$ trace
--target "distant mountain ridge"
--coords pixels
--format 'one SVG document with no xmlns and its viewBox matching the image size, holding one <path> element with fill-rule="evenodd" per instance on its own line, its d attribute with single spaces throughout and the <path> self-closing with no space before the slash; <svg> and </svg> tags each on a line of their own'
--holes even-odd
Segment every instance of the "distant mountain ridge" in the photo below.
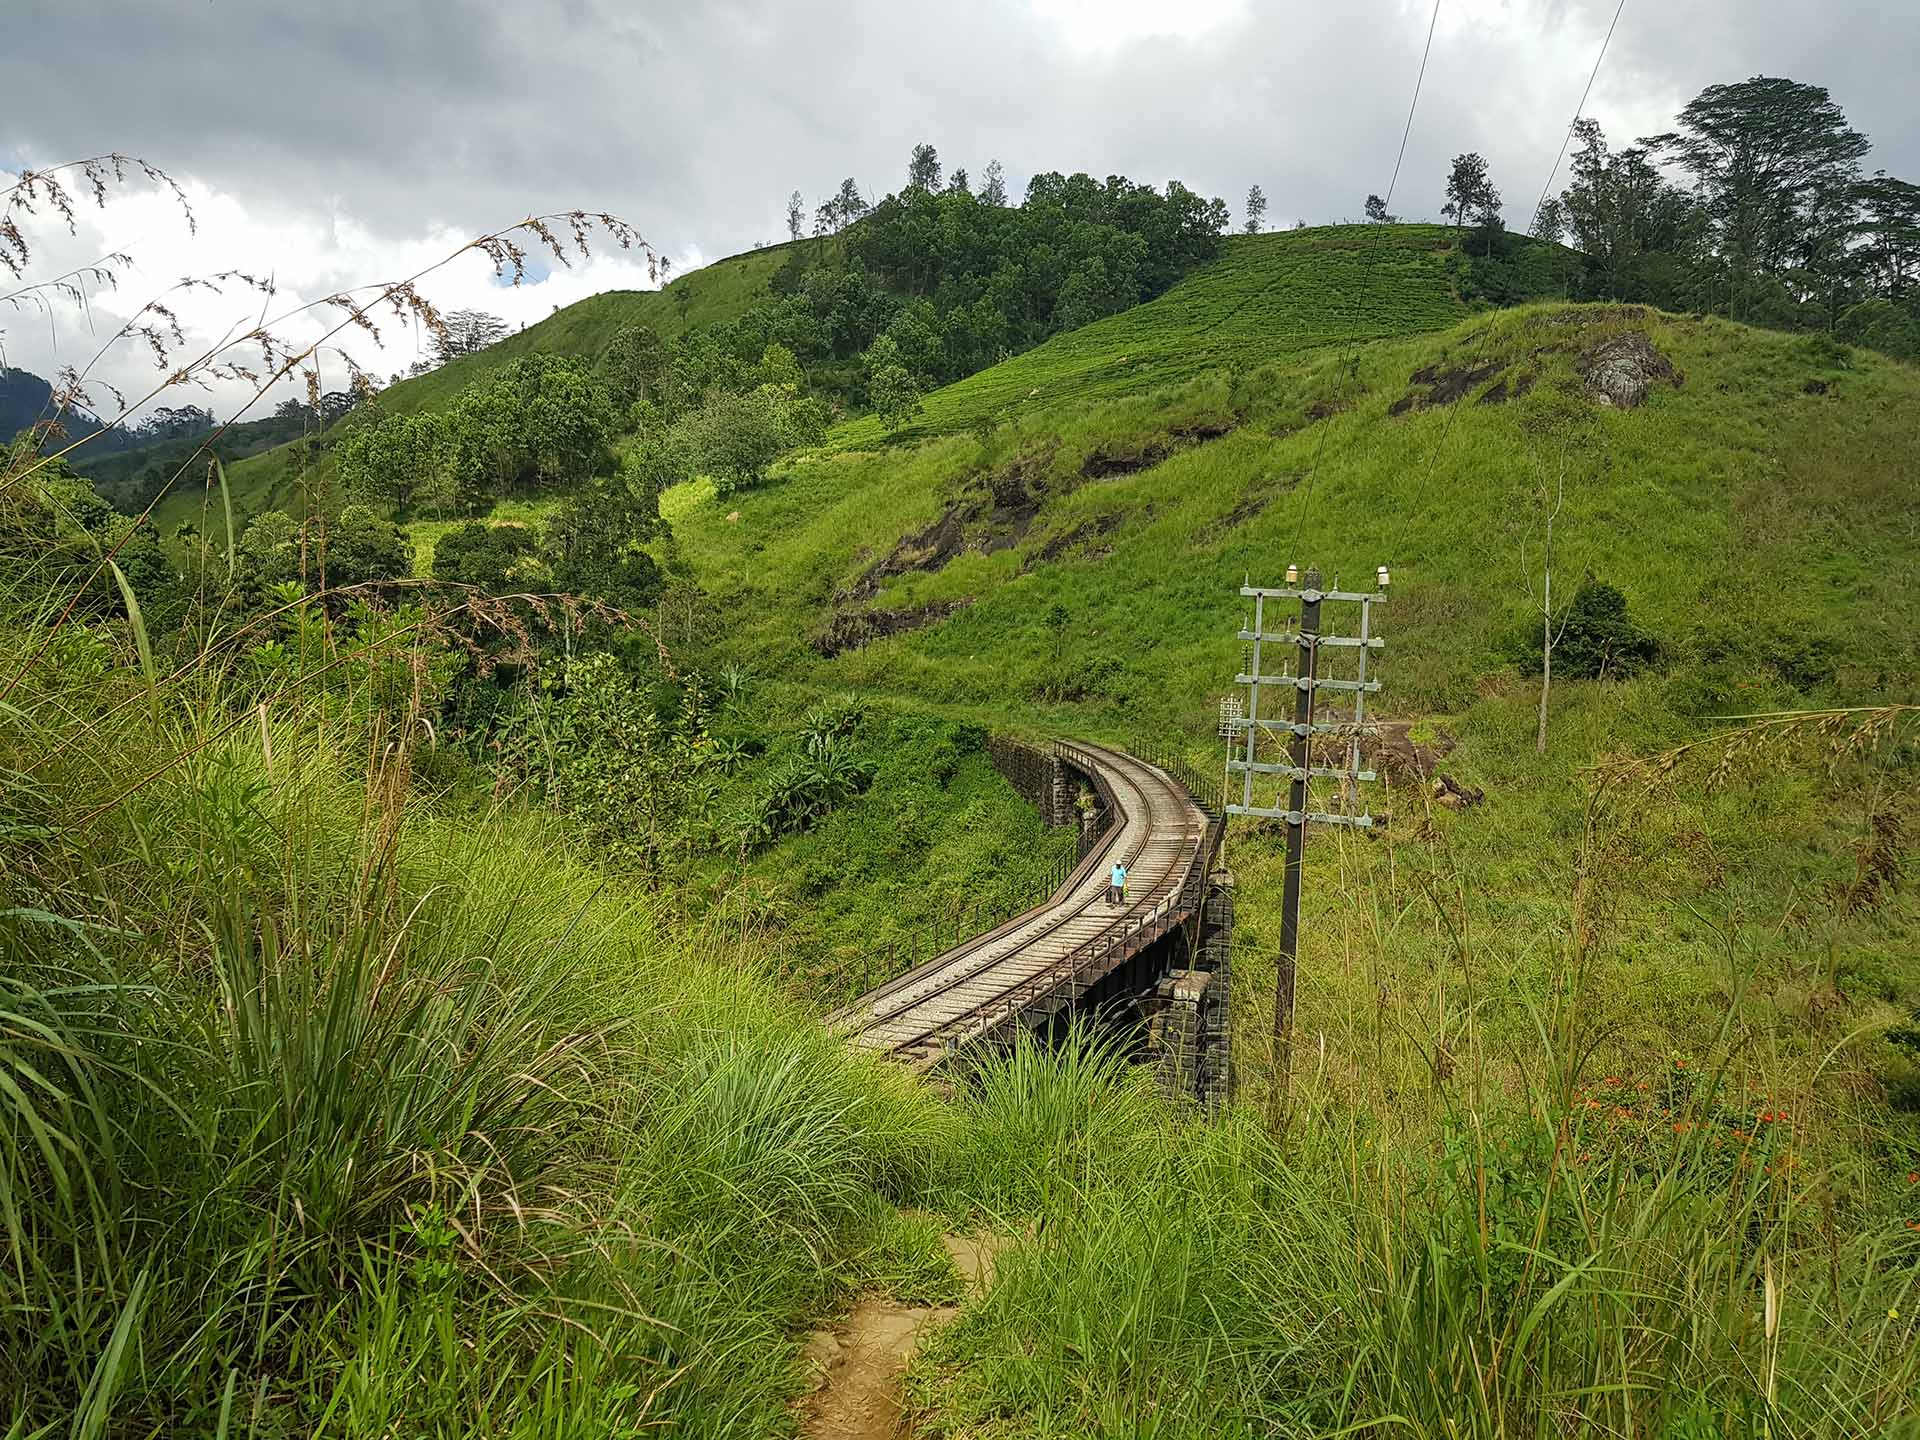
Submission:
<svg viewBox="0 0 1920 1440">
<path fill-rule="evenodd" d="M 138 438 L 123 428 L 107 426 L 83 409 L 73 408 L 56 417 L 51 384 L 33 372 L 13 367 L 0 367 L 0 440 L 9 440 L 21 431 L 43 421 L 58 419 L 70 437 L 91 436 L 87 449 L 94 452 L 122 452 L 140 444 Z"/>
</svg>

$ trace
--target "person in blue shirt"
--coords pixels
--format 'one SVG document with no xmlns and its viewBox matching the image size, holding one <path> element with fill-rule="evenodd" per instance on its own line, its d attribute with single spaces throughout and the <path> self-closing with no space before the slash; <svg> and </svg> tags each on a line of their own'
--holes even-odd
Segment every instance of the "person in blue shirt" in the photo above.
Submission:
<svg viewBox="0 0 1920 1440">
<path fill-rule="evenodd" d="M 1111 867 L 1109 893 L 1109 903 L 1117 905 L 1124 902 L 1127 877 L 1126 866 L 1117 860 Z"/>
</svg>

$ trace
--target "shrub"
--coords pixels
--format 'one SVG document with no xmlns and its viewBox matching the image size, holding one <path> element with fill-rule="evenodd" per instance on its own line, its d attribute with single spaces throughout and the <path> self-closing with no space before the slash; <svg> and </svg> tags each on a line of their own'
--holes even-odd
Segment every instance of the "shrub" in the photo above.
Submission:
<svg viewBox="0 0 1920 1440">
<path fill-rule="evenodd" d="M 476 587 L 497 594 L 516 587 L 517 580 L 539 548 L 539 533 L 527 526 L 510 524 L 492 525 L 479 521 L 469 521 L 442 537 L 435 546 L 432 566 L 434 578 Z"/>
<path fill-rule="evenodd" d="M 1559 679 L 1623 679 L 1644 669 L 1659 657 L 1659 643 L 1629 617 L 1626 596 L 1615 587 L 1588 574 L 1580 584 L 1569 607 L 1552 624 L 1558 639 L 1553 650 L 1553 669 Z M 1517 628 L 1507 639 L 1507 653 L 1523 674 L 1538 675 L 1543 667 L 1537 618 Z"/>
</svg>

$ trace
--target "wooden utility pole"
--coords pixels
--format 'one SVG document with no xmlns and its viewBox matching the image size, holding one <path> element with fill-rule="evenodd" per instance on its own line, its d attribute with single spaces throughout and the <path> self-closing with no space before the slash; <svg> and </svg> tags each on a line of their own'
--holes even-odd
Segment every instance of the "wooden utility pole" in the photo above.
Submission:
<svg viewBox="0 0 1920 1440">
<path fill-rule="evenodd" d="M 1255 600 L 1253 626 L 1238 637 L 1251 645 L 1249 669 L 1235 679 L 1250 692 L 1244 717 L 1222 717 L 1230 751 L 1225 770 L 1242 774 L 1240 798 L 1226 805 L 1226 813 L 1278 819 L 1286 825 L 1287 851 L 1273 1021 L 1275 1077 L 1273 1090 L 1274 1124 L 1283 1123 L 1291 1065 L 1291 1035 L 1295 999 L 1305 844 L 1308 824 L 1321 823 L 1372 829 L 1372 815 L 1352 813 L 1360 782 L 1374 780 L 1374 772 L 1360 770 L 1359 737 L 1377 732 L 1365 722 L 1365 696 L 1381 689 L 1380 682 L 1366 678 L 1368 653 L 1385 645 L 1372 631 L 1371 606 L 1386 599 L 1388 571 L 1379 567 L 1376 592 L 1322 591 L 1318 568 L 1309 568 L 1302 583 L 1296 566 L 1287 567 L 1287 588 L 1271 589 L 1243 585 L 1241 595 Z M 1322 633 L 1322 602 L 1357 602 L 1361 606 L 1359 635 L 1350 637 Z M 1260 718 L 1261 687 L 1292 687 L 1295 705 L 1291 722 Z M 1273 640 L 1296 645 L 1298 673 L 1262 674 L 1262 645 Z M 1266 632 L 1263 607 L 1269 598 L 1300 601 L 1298 622 L 1290 631 Z M 1341 768 L 1313 765 L 1312 737 L 1336 732 L 1347 739 Z M 1321 690 L 1354 694 L 1352 718 L 1329 723 L 1315 719 Z M 1329 813 L 1310 810 L 1310 782 L 1315 776 L 1341 782 L 1340 809 Z M 1322 650 L 1355 649 L 1358 661 L 1353 679 L 1323 674 Z M 1256 776 L 1286 776 L 1289 784 L 1285 807 L 1258 803 Z M 1258 755 L 1262 735 L 1287 736 L 1286 763 L 1263 762 Z"/>
<path fill-rule="evenodd" d="M 1273 1029 L 1277 1096 L 1283 1100 L 1291 1057 L 1291 1024 L 1294 1005 L 1303 863 L 1305 850 L 1308 790 L 1316 690 L 1321 602 L 1318 568 L 1310 568 L 1305 575 L 1298 635 L 1298 671 L 1293 730 L 1288 746 L 1291 771 L 1286 821 L 1287 855 L 1284 879 L 1280 947 L 1277 963 Z"/>
</svg>

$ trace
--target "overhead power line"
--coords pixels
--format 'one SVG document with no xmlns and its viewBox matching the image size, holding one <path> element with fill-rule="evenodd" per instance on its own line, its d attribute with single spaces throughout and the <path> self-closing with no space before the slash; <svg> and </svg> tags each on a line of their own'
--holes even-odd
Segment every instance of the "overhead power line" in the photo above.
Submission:
<svg viewBox="0 0 1920 1440">
<path fill-rule="evenodd" d="M 1559 151 L 1529 222 L 1527 234 L 1531 235 L 1570 143 L 1574 130 L 1583 114 L 1624 8 L 1625 0 L 1618 0 L 1617 6 L 1581 99 L 1575 110 Z"/>
<path fill-rule="evenodd" d="M 1389 209 L 1403 165 L 1418 104 L 1428 66 L 1442 0 L 1435 0 L 1418 72 L 1391 178 L 1383 200 L 1383 209 Z M 1290 554 L 1297 556 L 1312 502 L 1318 471 L 1332 424 L 1330 415 L 1322 427 L 1313 463 L 1310 468 Z M 1370 284 L 1379 249 L 1378 234 L 1369 248 L 1367 268 L 1361 289 L 1364 296 Z M 1351 368 L 1357 355 L 1359 341 L 1357 328 L 1350 340 L 1351 348 L 1342 368 Z M 1383 222 L 1375 228 L 1383 231 L 1386 227 Z"/>
<path fill-rule="evenodd" d="M 1575 127 L 1584 112 L 1623 12 L 1626 0 L 1618 0 L 1614 14 L 1581 97 L 1541 194 L 1527 232 L 1531 234 L 1547 195 L 1556 177 Z M 1431 483 L 1440 451 L 1444 449 L 1459 412 L 1465 405 L 1464 398 L 1452 403 L 1439 443 L 1430 449 L 1428 466 L 1423 484 L 1409 500 L 1392 544 L 1387 553 L 1390 564 L 1398 565 L 1401 559 L 1399 548 L 1412 513 L 1412 502 L 1417 495 L 1431 493 Z"/>
</svg>

